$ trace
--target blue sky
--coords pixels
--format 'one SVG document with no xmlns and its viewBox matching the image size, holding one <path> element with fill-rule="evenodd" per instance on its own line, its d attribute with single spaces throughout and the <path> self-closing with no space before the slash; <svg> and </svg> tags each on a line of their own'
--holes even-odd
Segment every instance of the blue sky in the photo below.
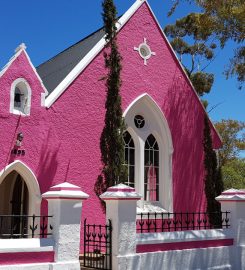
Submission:
<svg viewBox="0 0 245 270">
<path fill-rule="evenodd" d="M 95 0 L 90 1 L 72 0 L 24 0 L 20 1 L 14 0 L 1 1 L 0 8 L 0 35 L 1 39 L 0 46 L 0 67 L 2 68 L 13 54 L 15 49 L 20 43 L 24 42 L 27 47 L 27 51 L 34 65 L 36 66 L 78 41 L 90 33 L 102 26 L 101 11 L 101 0 Z M 210 113 L 211 119 L 215 121 L 222 119 L 235 119 L 245 121 L 245 111 L 244 107 L 245 99 L 245 91 L 238 90 L 236 80 L 232 79 L 226 80 L 224 75 L 222 74 L 224 66 L 228 64 L 228 61 L 231 56 L 235 44 L 229 43 L 226 49 L 222 50 L 207 71 L 214 72 L 216 80 L 212 92 L 204 97 L 208 100 L 211 107 L 219 103 L 222 103 Z M 169 20 L 166 15 L 173 1 L 171 0 L 150 0 L 148 1 L 160 23 L 163 27 L 169 23 L 193 10 L 193 7 L 188 4 L 183 4 Z M 125 12 L 134 2 L 134 0 L 115 0 L 119 15 Z"/>
</svg>

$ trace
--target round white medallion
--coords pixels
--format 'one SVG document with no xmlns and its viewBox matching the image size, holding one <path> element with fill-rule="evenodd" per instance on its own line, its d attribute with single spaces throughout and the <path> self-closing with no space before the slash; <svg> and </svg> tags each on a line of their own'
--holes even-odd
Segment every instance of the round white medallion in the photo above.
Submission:
<svg viewBox="0 0 245 270">
<path fill-rule="evenodd" d="M 139 45 L 139 47 L 134 47 L 134 50 L 138 51 L 139 55 L 140 55 L 140 57 L 144 59 L 144 64 L 147 65 L 147 60 L 151 58 L 152 55 L 156 55 L 156 53 L 151 51 L 151 49 L 149 45 L 148 46 L 146 38 L 144 38 L 144 42 Z"/>
<path fill-rule="evenodd" d="M 143 43 L 139 46 L 139 52 L 140 56 L 144 59 L 149 59 L 151 56 L 151 50 L 149 46 L 147 44 Z"/>
</svg>

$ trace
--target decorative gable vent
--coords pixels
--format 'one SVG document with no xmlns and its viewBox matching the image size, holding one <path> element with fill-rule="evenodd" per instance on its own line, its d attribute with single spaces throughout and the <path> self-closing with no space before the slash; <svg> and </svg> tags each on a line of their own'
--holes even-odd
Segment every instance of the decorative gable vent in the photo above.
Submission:
<svg viewBox="0 0 245 270">
<path fill-rule="evenodd" d="M 139 54 L 144 61 L 144 65 L 147 65 L 147 60 L 149 60 L 150 59 L 152 55 L 156 55 L 156 53 L 151 51 L 151 49 L 149 45 L 148 46 L 147 41 L 145 37 L 143 43 L 140 44 L 139 47 L 134 47 L 134 50 L 139 52 Z"/>
</svg>

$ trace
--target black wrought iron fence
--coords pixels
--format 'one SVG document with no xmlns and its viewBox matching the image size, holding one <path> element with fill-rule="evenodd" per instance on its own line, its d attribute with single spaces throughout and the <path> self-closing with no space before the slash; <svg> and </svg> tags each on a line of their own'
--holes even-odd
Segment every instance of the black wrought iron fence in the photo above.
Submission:
<svg viewBox="0 0 245 270">
<path fill-rule="evenodd" d="M 51 216 L 41 216 L 31 215 L 33 216 L 25 215 L 0 215 L 0 238 L 2 239 L 19 238 L 45 238 L 51 235 L 52 235 L 52 230 L 53 228 L 49 220 L 53 217 Z"/>
<path fill-rule="evenodd" d="M 190 230 L 214 229 L 225 228 L 230 228 L 229 217 L 230 212 L 216 212 L 210 213 L 204 212 L 200 212 L 172 213 L 168 212 L 166 213 L 142 213 L 137 216 L 136 227 L 138 233 L 161 232 L 181 231 Z"/>
<path fill-rule="evenodd" d="M 106 225 L 87 224 L 86 218 L 84 224 L 84 254 L 83 261 L 84 267 L 97 268 L 95 269 L 112 270 L 112 241 L 111 237 L 112 229 L 111 221 L 109 219 Z"/>
</svg>

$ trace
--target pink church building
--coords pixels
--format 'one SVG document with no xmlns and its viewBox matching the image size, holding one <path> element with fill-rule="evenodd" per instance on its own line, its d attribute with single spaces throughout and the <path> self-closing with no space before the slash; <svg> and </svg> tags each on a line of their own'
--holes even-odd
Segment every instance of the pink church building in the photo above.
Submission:
<svg viewBox="0 0 245 270">
<path fill-rule="evenodd" d="M 83 207 L 82 218 L 91 223 L 105 223 L 105 217 L 100 200 L 94 191 L 97 178 L 101 171 L 100 137 L 104 124 L 105 101 L 106 95 L 105 81 L 100 79 L 106 75 L 103 53 L 105 43 L 103 27 L 37 67 L 33 65 L 24 44 L 20 45 L 13 56 L 0 73 L 0 121 L 1 131 L 0 150 L 0 215 L 47 215 L 47 201 L 41 198 L 53 186 L 68 182 L 81 188 L 89 197 Z M 204 181 L 205 171 L 203 161 L 204 157 L 203 140 L 204 118 L 207 114 L 191 83 L 147 2 L 138 0 L 118 21 L 118 43 L 122 59 L 122 83 L 121 92 L 123 112 L 127 128 L 124 134 L 125 150 L 125 165 L 128 170 L 128 180 L 125 184 L 133 188 L 143 197 L 137 203 L 137 213 L 154 212 L 194 212 L 206 210 L 206 201 L 204 189 Z M 222 142 L 210 121 L 214 149 L 220 148 Z M 0 237 L 10 222 L 0 223 Z M 14 229 L 17 234 L 23 225 L 20 218 L 18 225 Z M 81 235 L 83 240 L 83 226 L 81 226 Z"/>
</svg>

